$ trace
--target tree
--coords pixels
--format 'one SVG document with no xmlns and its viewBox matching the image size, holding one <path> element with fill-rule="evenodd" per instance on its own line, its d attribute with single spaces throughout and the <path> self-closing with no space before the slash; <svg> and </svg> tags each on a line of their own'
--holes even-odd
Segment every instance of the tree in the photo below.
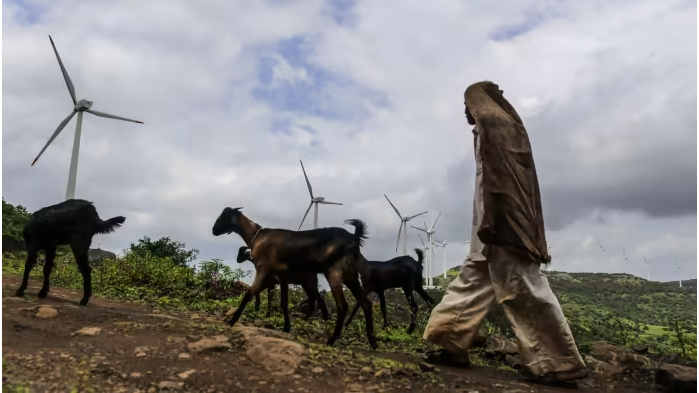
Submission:
<svg viewBox="0 0 699 393">
<path fill-rule="evenodd" d="M 172 240 L 168 237 L 163 237 L 156 241 L 152 241 L 149 237 L 142 237 L 137 244 L 131 243 L 128 252 L 144 257 L 150 255 L 154 257 L 169 258 L 176 264 L 180 266 L 191 267 L 190 264 L 195 260 L 200 251 L 196 249 L 187 250 L 184 243 Z"/>
<path fill-rule="evenodd" d="M 23 240 L 22 232 L 25 225 L 29 219 L 30 215 L 26 208 L 20 205 L 14 206 L 8 203 L 2 197 L 2 235 L 8 235 L 19 240 Z"/>
</svg>

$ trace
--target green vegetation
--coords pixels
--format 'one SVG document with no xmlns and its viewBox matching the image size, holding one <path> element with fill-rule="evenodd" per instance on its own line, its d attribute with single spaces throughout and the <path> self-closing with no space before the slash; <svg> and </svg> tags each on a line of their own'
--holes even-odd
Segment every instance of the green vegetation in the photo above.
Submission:
<svg viewBox="0 0 699 393">
<path fill-rule="evenodd" d="M 602 340 L 625 346 L 647 344 L 652 352 L 665 355 L 676 354 L 696 360 L 697 285 L 682 287 L 664 283 L 650 282 L 627 274 L 604 274 L 548 272 L 547 276 L 563 307 L 579 346 L 584 353 L 591 342 Z M 238 269 L 232 269 L 220 260 L 202 261 L 194 269 L 193 262 L 199 251 L 186 249 L 186 245 L 166 237 L 155 241 L 145 236 L 115 259 L 107 259 L 95 265 L 93 271 L 93 293 L 98 296 L 144 304 L 165 310 L 185 310 L 209 314 L 222 320 L 232 307 L 238 306 L 246 286 L 240 282 L 248 273 Z M 386 292 L 391 329 L 383 329 L 379 305 L 374 303 L 374 322 L 383 351 L 422 352 L 433 348 L 422 341 L 421 336 L 427 321 L 426 305 L 416 296 L 420 308 L 416 332 L 410 336 L 404 332 L 411 315 L 404 295 L 399 289 Z M 82 290 L 82 280 L 71 254 L 59 250 L 51 280 L 54 286 Z M 314 318 L 307 322 L 297 316 L 292 319 L 293 332 L 299 340 L 314 343 L 323 342 L 332 326 Z M 261 312 L 254 312 L 254 304 L 249 304 L 242 317 L 243 322 L 278 329 L 283 326 L 283 317 L 276 311 L 270 319 L 266 318 L 266 291 L 263 291 Z M 25 208 L 12 206 L 3 201 L 3 234 L 19 234 L 28 216 Z M 483 326 L 486 333 L 514 337 L 502 307 L 496 304 L 489 313 Z M 340 345 L 366 347 L 364 320 L 360 313 L 343 334 Z M 26 253 L 3 254 L 2 273 L 10 275 L 22 275 Z M 292 286 L 289 297 L 292 305 L 298 305 L 306 294 L 299 288 Z M 435 302 L 439 302 L 444 294 L 443 290 L 428 290 Z M 30 276 L 41 279 L 41 268 L 35 268 Z M 279 297 L 277 289 L 272 305 L 278 311 Z M 449 281 L 459 273 L 456 268 L 449 271 Z M 335 301 L 326 293 L 326 303 L 332 307 Z M 346 297 L 352 306 L 355 299 L 346 291 Z"/>
<path fill-rule="evenodd" d="M 26 209 L 26 208 L 20 205 L 14 206 L 6 202 L 3 197 L 2 202 L 2 235 L 8 235 L 18 240 L 23 240 L 22 232 L 24 227 L 30 216 L 30 214 Z"/>
</svg>

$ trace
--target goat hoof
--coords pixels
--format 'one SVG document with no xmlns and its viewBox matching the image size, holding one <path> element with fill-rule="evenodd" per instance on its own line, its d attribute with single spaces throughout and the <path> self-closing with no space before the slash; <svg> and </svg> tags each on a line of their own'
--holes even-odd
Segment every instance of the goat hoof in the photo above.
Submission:
<svg viewBox="0 0 699 393">
<path fill-rule="evenodd" d="M 48 290 L 46 291 L 42 290 L 38 293 L 37 297 L 42 299 L 47 297 L 48 291 Z"/>
<path fill-rule="evenodd" d="M 373 337 L 369 339 L 369 341 L 370 345 L 373 350 L 377 350 L 378 348 L 378 343 L 376 341 L 375 337 Z"/>
<path fill-rule="evenodd" d="M 88 300 L 89 299 L 82 299 L 79 304 L 84 307 L 85 306 L 87 306 Z"/>
<path fill-rule="evenodd" d="M 24 295 L 24 291 L 23 289 L 19 289 L 18 291 L 17 289 L 16 296 L 19 297 L 23 297 Z"/>
</svg>

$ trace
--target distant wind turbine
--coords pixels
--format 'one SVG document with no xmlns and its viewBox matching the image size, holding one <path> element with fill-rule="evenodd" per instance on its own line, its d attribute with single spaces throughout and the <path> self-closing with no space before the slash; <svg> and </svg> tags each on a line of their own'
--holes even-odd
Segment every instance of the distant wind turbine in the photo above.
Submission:
<svg viewBox="0 0 699 393">
<path fill-rule="evenodd" d="M 650 263 L 645 256 L 643 256 L 644 262 L 646 266 L 647 276 L 647 280 L 650 281 L 649 272 L 649 267 Z"/>
<path fill-rule="evenodd" d="M 606 251 L 606 247 L 605 249 L 599 242 L 597 242 L 599 246 L 603 252 Z"/>
<path fill-rule="evenodd" d="M 74 86 L 64 66 L 51 37 L 49 36 L 50 41 L 56 56 L 72 100 L 74 107 L 70 114 L 62 121 L 32 163 L 31 166 L 35 164 L 54 139 L 58 136 L 72 118 L 77 113 L 77 120 L 70 165 L 67 189 L 66 194 L 66 199 L 73 199 L 75 195 L 77 171 L 81 136 L 83 112 L 87 112 L 99 117 L 109 118 L 143 124 L 143 122 L 96 111 L 91 109 L 93 102 L 86 99 L 77 100 Z"/>
<path fill-rule="evenodd" d="M 446 246 L 449 245 L 449 244 L 446 239 L 444 241 L 440 242 L 436 240 L 435 241 L 435 245 L 443 248 L 443 278 L 447 278 L 446 271 L 447 271 L 446 264 Z"/>
<path fill-rule="evenodd" d="M 680 277 L 679 282 L 679 286 L 681 289 L 682 285 L 682 281 Z M 680 267 L 678 263 L 676 261 L 676 266 L 679 270 Z"/>
<path fill-rule="evenodd" d="M 471 227 L 469 227 L 468 236 L 467 240 L 461 244 L 463 245 L 461 246 L 466 245 L 471 243 Z"/>
<path fill-rule="evenodd" d="M 401 220 L 401 223 L 399 227 L 397 243 L 396 248 L 396 254 L 398 251 L 398 245 L 400 244 L 401 230 L 403 230 L 403 255 L 407 255 L 407 223 L 412 219 L 423 214 L 427 213 L 427 211 L 411 216 L 403 217 L 387 196 L 384 194 L 385 197 L 394 210 Z"/>
<path fill-rule="evenodd" d="M 623 258 L 624 260 L 628 260 L 628 257 L 625 253 L 625 247 L 623 247 Z"/>
<path fill-rule="evenodd" d="M 340 203 L 325 201 L 325 197 L 314 197 L 311 185 L 304 168 L 302 161 L 300 161 L 309 192 L 310 194 L 311 200 L 308 208 L 304 215 L 298 230 L 300 230 L 312 206 L 315 204 L 314 215 L 314 229 L 317 229 L 318 225 L 318 204 L 343 205 Z"/>
<path fill-rule="evenodd" d="M 419 228 L 411 225 L 413 228 L 426 233 L 427 235 L 427 244 L 429 248 L 430 252 L 428 255 L 428 262 L 426 272 L 426 286 L 431 287 L 433 286 L 433 281 L 432 272 L 434 252 L 432 246 L 433 248 L 434 237 L 433 237 L 436 232 L 434 229 L 435 226 L 442 213 L 440 212 L 437 218 L 428 230 L 424 223 L 425 229 Z"/>
</svg>

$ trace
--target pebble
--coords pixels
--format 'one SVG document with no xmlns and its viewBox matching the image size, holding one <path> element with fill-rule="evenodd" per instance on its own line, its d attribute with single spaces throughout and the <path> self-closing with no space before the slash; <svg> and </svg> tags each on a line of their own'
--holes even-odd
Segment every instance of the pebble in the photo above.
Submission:
<svg viewBox="0 0 699 393">
<path fill-rule="evenodd" d="M 191 355 L 187 353 L 180 353 L 178 356 L 179 359 L 190 359 L 191 357 Z"/>
<path fill-rule="evenodd" d="M 316 366 L 318 367 L 314 367 L 311 371 L 316 374 L 319 374 L 324 372 L 324 369 L 322 367 Z"/>
<path fill-rule="evenodd" d="M 183 380 L 186 379 L 196 372 L 196 370 L 195 369 L 191 369 L 189 370 L 178 374 L 178 377 Z"/>
</svg>

